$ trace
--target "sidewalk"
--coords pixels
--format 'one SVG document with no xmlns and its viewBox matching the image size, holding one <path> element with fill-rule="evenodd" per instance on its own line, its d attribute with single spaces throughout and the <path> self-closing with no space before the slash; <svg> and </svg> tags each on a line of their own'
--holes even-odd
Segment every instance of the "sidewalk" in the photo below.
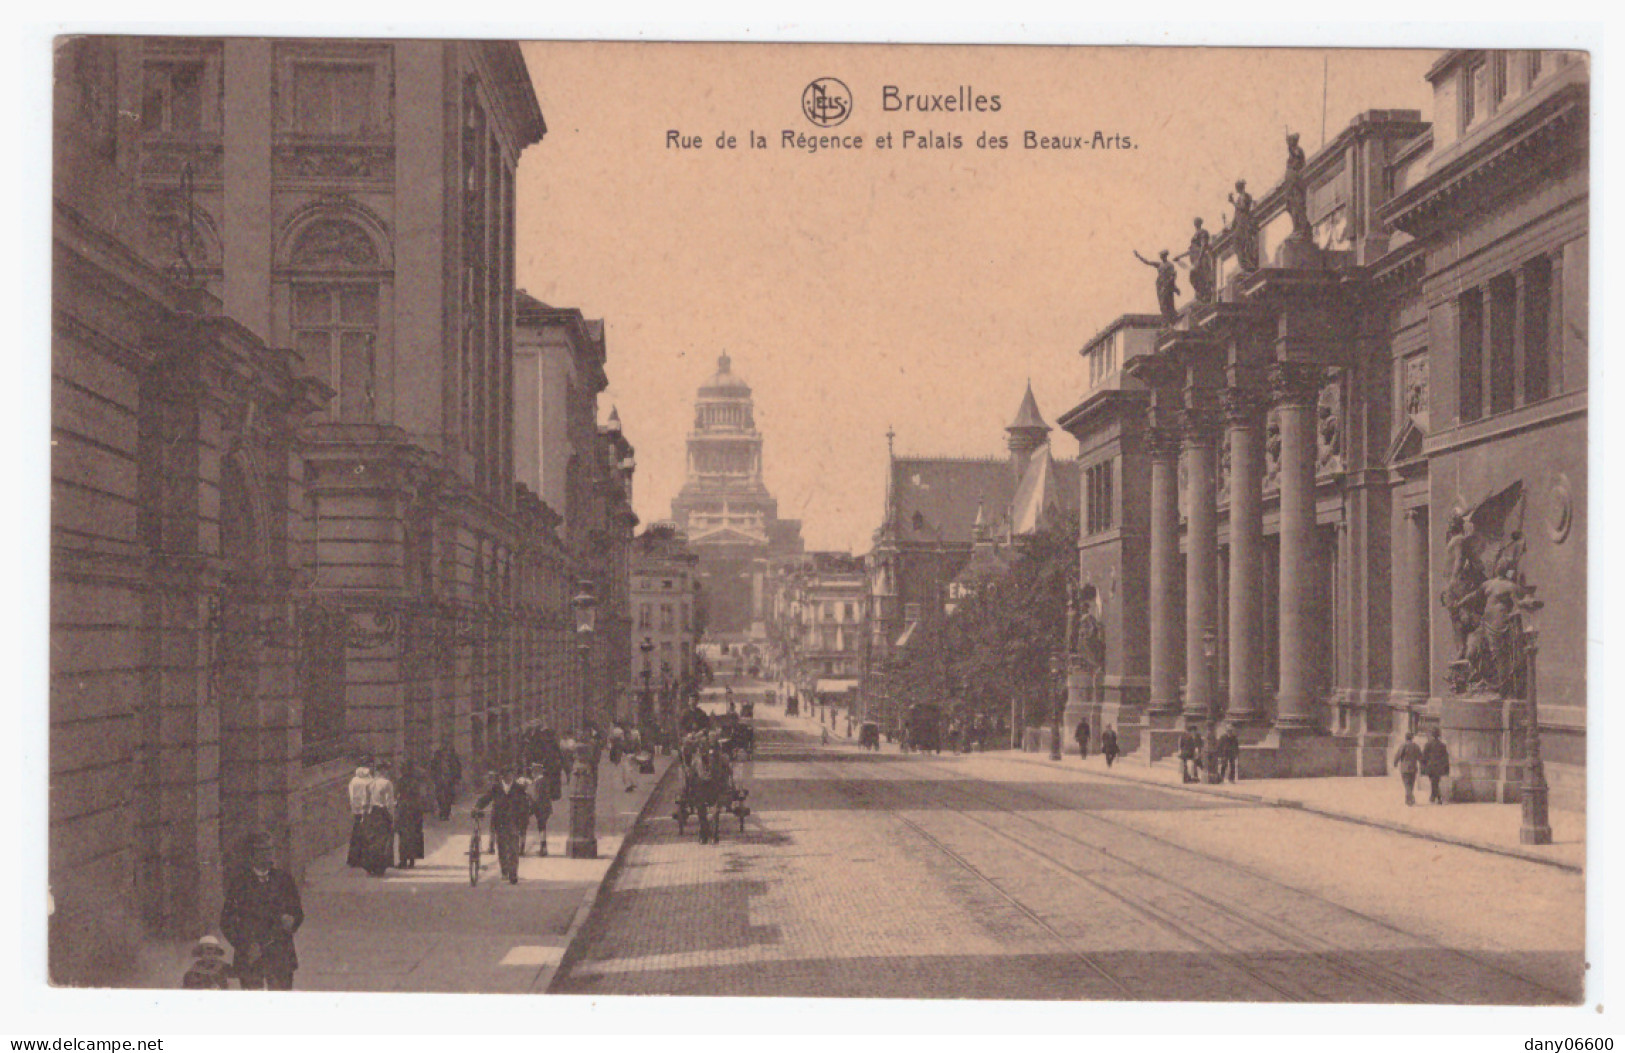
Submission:
<svg viewBox="0 0 1625 1053">
<path fill-rule="evenodd" d="M 625 838 L 647 807 L 672 758 L 656 756 L 655 774 L 639 776 L 637 791 L 627 793 L 606 757 L 600 765 L 596 815 L 598 859 L 576 860 L 565 856 L 570 820 L 568 793 L 556 804 L 549 828 L 549 857 L 537 857 L 537 830 L 530 830 L 516 886 L 502 880 L 494 853 L 487 855 L 478 887 L 470 887 L 467 875 L 470 796 L 459 802 L 447 824 L 430 819 L 425 828 L 427 857 L 411 870 L 392 870 L 380 880 L 345 866 L 345 848 L 311 863 L 302 890 L 306 919 L 298 940 L 301 963 L 295 986 L 302 990 L 515 993 L 545 991 L 569 944 L 579 931 L 620 854 Z"/>
<path fill-rule="evenodd" d="M 1518 843 L 1522 812 L 1517 804 L 1476 803 L 1435 806 L 1426 804 L 1426 780 L 1419 780 L 1417 806 L 1405 806 L 1399 776 L 1254 780 L 1218 785 L 1181 783 L 1177 761 L 1148 766 L 1122 758 L 1109 771 L 1098 752 L 1080 763 L 1074 754 L 1057 763 L 1041 753 L 1004 752 L 971 756 L 1047 767 L 1053 771 L 1150 783 L 1173 789 L 1280 807 L 1294 808 L 1330 818 L 1381 828 L 1421 838 L 1524 859 L 1579 873 L 1585 871 L 1585 813 L 1551 809 L 1549 819 L 1553 832 L 1552 846 L 1528 846 Z"/>
<path fill-rule="evenodd" d="M 654 775 L 640 775 L 636 792 L 626 792 L 606 755 L 600 766 L 596 814 L 597 859 L 575 860 L 565 856 L 570 824 L 569 792 L 555 804 L 549 827 L 549 857 L 537 857 L 537 830 L 530 828 L 516 886 L 502 880 L 495 853 L 486 853 L 478 886 L 469 885 L 466 853 L 471 826 L 469 812 L 474 796 L 464 793 L 445 824 L 430 817 L 425 824 L 426 857 L 410 870 L 391 869 L 380 879 L 345 866 L 346 845 L 310 863 L 300 890 L 306 919 L 296 939 L 300 962 L 294 988 L 310 991 L 519 993 L 546 991 L 569 944 L 578 934 L 619 856 L 627 835 L 642 817 L 673 758 L 656 756 Z M 189 957 L 190 943 L 156 942 L 143 949 L 135 986 L 178 987 Z"/>
</svg>

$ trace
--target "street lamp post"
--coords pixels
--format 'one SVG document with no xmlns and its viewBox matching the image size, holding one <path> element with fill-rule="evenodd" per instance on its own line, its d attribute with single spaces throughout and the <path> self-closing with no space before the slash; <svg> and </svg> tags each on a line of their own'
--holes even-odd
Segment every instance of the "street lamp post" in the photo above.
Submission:
<svg viewBox="0 0 1625 1053">
<path fill-rule="evenodd" d="M 1528 706 L 1528 723 L 1524 777 L 1522 789 L 1522 825 L 1520 831 L 1520 843 L 1532 845 L 1548 845 L 1552 843 L 1552 831 L 1549 823 L 1548 804 L 1548 787 L 1541 758 L 1536 668 L 1538 649 L 1538 630 L 1532 626 L 1526 628 L 1523 634 L 1525 662 L 1524 672 Z"/>
<path fill-rule="evenodd" d="M 640 717 L 640 722 L 646 722 L 653 717 L 653 697 L 651 693 L 651 654 L 655 647 L 650 637 L 645 636 L 639 646 L 642 659 L 641 673 L 643 684 L 643 690 Z"/>
<path fill-rule="evenodd" d="M 586 725 L 591 693 L 590 656 L 595 625 L 596 601 L 588 582 L 581 582 L 581 591 L 571 600 L 576 619 L 577 647 L 581 656 L 583 680 L 583 724 L 576 744 L 574 764 L 572 769 L 570 833 L 567 842 L 568 858 L 589 859 L 597 857 L 595 822 L 597 782 L 596 753 L 591 736 L 587 734 Z"/>
<path fill-rule="evenodd" d="M 1219 759 L 1217 755 L 1216 725 L 1217 721 L 1217 682 L 1216 677 L 1217 633 L 1214 627 L 1210 625 L 1203 630 L 1202 644 L 1207 682 L 1208 708 L 1203 749 L 1204 765 L 1209 784 L 1219 782 Z"/>
<path fill-rule="evenodd" d="M 1051 676 L 1050 688 L 1054 696 L 1051 711 L 1051 726 L 1050 758 L 1053 762 L 1062 760 L 1061 731 L 1062 710 L 1066 695 L 1064 683 L 1064 677 L 1067 667 L 1067 656 L 1064 651 L 1057 650 L 1051 654 L 1050 667 Z"/>
</svg>

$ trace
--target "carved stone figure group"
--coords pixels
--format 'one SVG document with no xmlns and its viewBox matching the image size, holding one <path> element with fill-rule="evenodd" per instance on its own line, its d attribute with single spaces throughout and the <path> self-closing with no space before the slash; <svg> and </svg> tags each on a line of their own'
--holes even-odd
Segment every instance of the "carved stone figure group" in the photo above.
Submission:
<svg viewBox="0 0 1625 1053">
<path fill-rule="evenodd" d="M 1527 546 L 1521 531 L 1513 528 L 1502 541 L 1480 528 L 1498 512 L 1503 519 L 1511 507 L 1521 507 L 1521 485 L 1515 484 L 1478 505 L 1471 513 L 1454 513 L 1446 530 L 1447 583 L 1440 598 L 1449 615 L 1458 651 L 1446 675 L 1457 694 L 1488 692 L 1511 698 L 1527 698 L 1527 655 L 1524 616 L 1540 609 L 1544 603 L 1534 598 L 1535 587 L 1525 581 L 1520 565 Z"/>
</svg>

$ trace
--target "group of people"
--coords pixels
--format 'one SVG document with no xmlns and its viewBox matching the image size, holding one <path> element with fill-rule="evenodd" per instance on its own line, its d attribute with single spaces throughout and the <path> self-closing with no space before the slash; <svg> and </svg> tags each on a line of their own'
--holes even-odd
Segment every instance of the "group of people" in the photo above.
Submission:
<svg viewBox="0 0 1625 1053">
<path fill-rule="evenodd" d="M 413 761 L 404 762 L 397 782 L 390 763 L 385 761 L 374 763 L 364 758 L 349 782 L 348 791 L 352 820 L 347 865 L 365 870 L 371 876 L 380 877 L 391 867 L 410 868 L 425 856 L 423 821 L 429 803 L 429 788 Z"/>
<path fill-rule="evenodd" d="M 1201 782 L 1204 765 L 1214 773 L 1213 780 L 1217 782 L 1236 782 L 1240 747 L 1239 737 L 1233 727 L 1228 727 L 1216 737 L 1211 747 L 1191 727 L 1186 727 L 1180 736 L 1178 750 L 1182 781 L 1186 783 Z"/>
<path fill-rule="evenodd" d="M 1108 768 L 1112 766 L 1120 752 L 1118 737 L 1114 727 L 1109 725 L 1101 729 L 1099 745 L 1101 753 L 1104 757 Z M 1087 719 L 1080 719 L 1074 730 L 1074 739 L 1078 746 L 1080 759 L 1087 760 L 1090 749 L 1090 729 Z"/>
<path fill-rule="evenodd" d="M 1407 806 L 1415 806 L 1415 783 L 1419 773 L 1430 779 L 1430 804 L 1445 804 L 1440 781 L 1450 774 L 1449 754 L 1438 728 L 1432 728 L 1426 746 L 1418 747 L 1413 733 L 1408 733 L 1395 758 L 1395 765 L 1401 775 Z"/>
<path fill-rule="evenodd" d="M 203 935 L 193 947 L 191 964 L 181 979 L 182 989 L 228 989 L 233 978 L 242 989 L 291 990 L 298 960 L 293 937 L 305 920 L 299 891 L 290 873 L 275 864 L 273 839 L 266 833 L 254 832 L 243 840 L 239 858 L 226 872 L 220 929 L 233 948 L 233 961 L 228 965 L 226 949 L 214 935 Z"/>
</svg>

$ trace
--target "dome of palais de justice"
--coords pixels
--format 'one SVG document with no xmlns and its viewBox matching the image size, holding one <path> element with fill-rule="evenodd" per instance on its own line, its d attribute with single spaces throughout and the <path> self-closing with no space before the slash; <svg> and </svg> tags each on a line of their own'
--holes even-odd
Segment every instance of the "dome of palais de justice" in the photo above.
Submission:
<svg viewBox="0 0 1625 1053">
<path fill-rule="evenodd" d="M 748 399 L 751 394 L 751 388 L 742 378 L 731 372 L 731 359 L 726 353 L 719 356 L 717 371 L 700 386 L 698 393 L 700 398 Z"/>
</svg>

